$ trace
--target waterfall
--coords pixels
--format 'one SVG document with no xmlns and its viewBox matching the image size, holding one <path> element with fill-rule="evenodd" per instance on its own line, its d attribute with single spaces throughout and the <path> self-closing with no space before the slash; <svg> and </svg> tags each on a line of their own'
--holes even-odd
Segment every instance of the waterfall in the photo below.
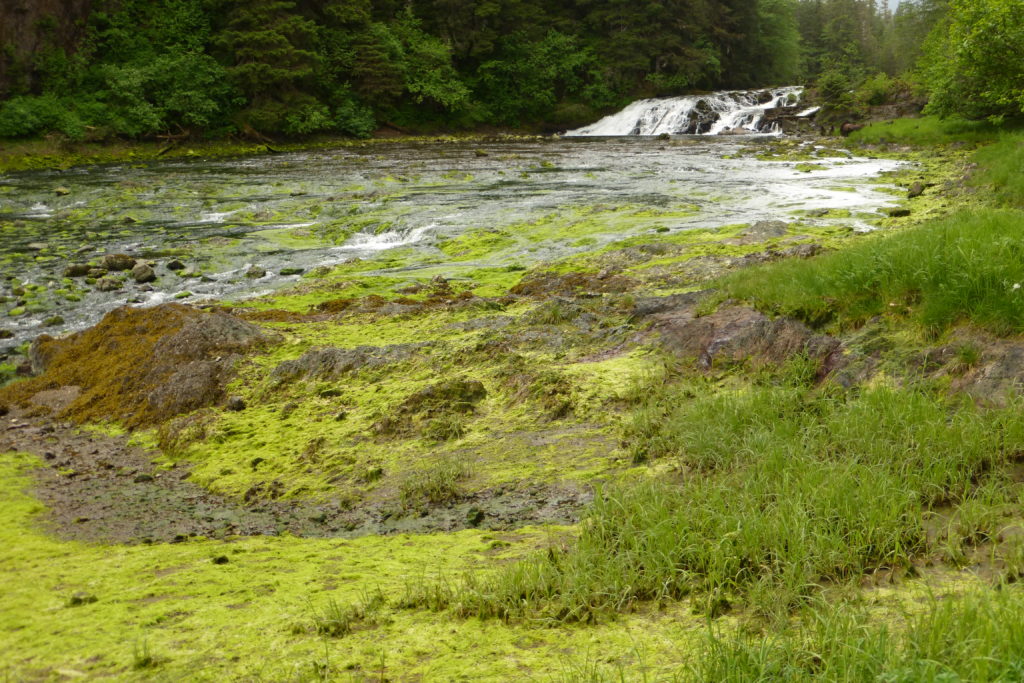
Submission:
<svg viewBox="0 0 1024 683">
<path fill-rule="evenodd" d="M 795 111 L 803 91 L 801 85 L 781 88 L 744 91 L 729 91 L 669 98 L 640 100 L 631 104 L 621 111 L 588 126 L 567 132 L 565 136 L 649 136 L 683 134 L 710 135 L 745 133 L 779 134 L 781 130 L 778 124 L 769 114 L 776 110 Z"/>
</svg>

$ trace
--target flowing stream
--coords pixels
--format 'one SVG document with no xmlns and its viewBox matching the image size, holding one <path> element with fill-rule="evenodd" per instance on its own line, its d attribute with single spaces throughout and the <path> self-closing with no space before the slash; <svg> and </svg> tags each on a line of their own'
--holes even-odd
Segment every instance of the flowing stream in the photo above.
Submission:
<svg viewBox="0 0 1024 683">
<path fill-rule="evenodd" d="M 249 297 L 296 281 L 313 269 L 404 247 L 444 268 L 438 241 L 475 229 L 510 229 L 543 218 L 557 225 L 559 215 L 582 208 L 651 207 L 651 218 L 587 236 L 586 241 L 555 233 L 518 254 L 482 258 L 482 266 L 510 259 L 527 266 L 656 229 L 675 231 L 776 219 L 841 224 L 867 229 L 892 198 L 874 179 L 897 166 L 897 162 L 839 156 L 821 159 L 808 169 L 791 162 L 758 161 L 746 147 L 768 143 L 731 137 L 660 140 L 625 137 L 482 142 L 387 142 L 332 149 L 219 160 L 188 159 L 74 168 L 68 171 L 28 172 L 0 176 L 0 327 L 0 349 L 17 346 L 41 333 L 58 334 L 84 328 L 118 305 Z M 64 278 L 67 264 L 95 262 L 107 253 L 125 253 L 153 264 L 159 279 L 151 285 L 137 285 L 129 276 L 121 289 L 104 293 L 82 278 Z M 171 258 L 183 261 L 187 269 L 175 273 L 166 268 Z M 807 217 L 825 210 L 846 214 L 846 218 Z M 246 277 L 253 264 L 267 271 L 260 277 Z"/>
</svg>

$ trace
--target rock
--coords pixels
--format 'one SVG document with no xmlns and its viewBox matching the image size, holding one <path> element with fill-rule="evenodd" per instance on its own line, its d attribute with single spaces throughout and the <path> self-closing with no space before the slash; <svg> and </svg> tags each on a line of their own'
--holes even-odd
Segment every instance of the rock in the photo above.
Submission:
<svg viewBox="0 0 1024 683">
<path fill-rule="evenodd" d="M 710 369 L 716 361 L 739 362 L 751 359 L 780 364 L 797 353 L 807 353 L 811 358 L 822 359 L 841 354 L 841 344 L 837 339 L 816 334 L 801 322 L 783 317 L 772 319 L 751 308 L 736 306 L 722 308 L 710 315 L 697 317 L 695 305 L 687 305 L 657 314 L 654 329 L 660 333 L 660 344 L 673 355 L 696 358 L 700 367 Z"/>
<path fill-rule="evenodd" d="M 131 274 L 135 281 L 140 284 L 152 282 L 156 280 L 156 275 L 154 270 L 150 265 L 139 263 L 132 268 Z"/>
<path fill-rule="evenodd" d="M 912 184 L 908 191 L 908 198 L 912 199 L 920 196 L 924 193 L 925 189 L 925 185 L 919 181 Z"/>
<path fill-rule="evenodd" d="M 517 295 L 543 298 L 547 299 L 556 296 L 573 297 L 581 293 L 619 293 L 628 291 L 634 287 L 636 281 L 623 276 L 615 276 L 600 278 L 597 273 L 574 272 L 568 273 L 537 272 L 528 274 L 516 285 L 510 289 L 510 293 Z"/>
<path fill-rule="evenodd" d="M 228 399 L 226 406 L 227 410 L 235 412 L 240 412 L 245 410 L 247 406 L 244 400 L 241 397 L 233 396 Z"/>
<path fill-rule="evenodd" d="M 67 196 L 72 192 L 68 188 L 61 186 L 58 187 L 54 188 L 54 194 L 58 196 Z"/>
<path fill-rule="evenodd" d="M 14 337 L 14 333 L 12 331 L 4 329 L 0 329 L 0 339 L 10 339 Z"/>
<path fill-rule="evenodd" d="M 382 347 L 362 346 L 352 349 L 344 349 L 333 347 L 320 347 L 309 350 L 298 359 L 281 363 L 271 372 L 271 378 L 279 382 L 285 382 L 300 378 L 311 379 L 334 379 L 365 367 L 378 367 L 411 359 L 420 350 L 428 346 L 427 342 Z"/>
<path fill-rule="evenodd" d="M 102 266 L 110 271 L 124 271 L 131 270 L 136 264 L 136 260 L 125 254 L 106 254 L 102 260 Z"/>
<path fill-rule="evenodd" d="M 490 154 L 486 151 L 481 149 L 476 149 L 474 152 L 475 156 L 479 158 L 488 157 L 489 155 Z"/>
<path fill-rule="evenodd" d="M 133 478 L 134 483 L 149 483 L 154 481 L 154 477 L 149 474 L 139 474 Z"/>
<path fill-rule="evenodd" d="M 287 268 L 284 268 L 279 271 L 279 274 L 283 276 L 300 275 L 306 271 L 302 268 L 291 267 Z"/>
<path fill-rule="evenodd" d="M 774 220 L 776 221 L 760 221 L 745 230 L 741 234 L 745 237 L 758 241 L 765 240 L 786 235 L 789 227 L 786 222 Z"/>
<path fill-rule="evenodd" d="M 72 278 L 83 277 L 89 274 L 92 269 L 92 267 L 87 264 L 70 264 L 64 269 L 63 277 L 68 278 Z"/>
<path fill-rule="evenodd" d="M 216 565 L 221 565 L 228 564 L 230 560 L 226 555 L 221 555 L 212 559 L 212 563 Z"/>
<path fill-rule="evenodd" d="M 43 322 L 43 326 L 49 327 L 58 326 L 64 324 L 65 320 L 61 316 L 57 315 L 46 318 Z"/>
<path fill-rule="evenodd" d="M 477 507 L 472 507 L 467 510 L 466 519 L 468 525 L 472 527 L 478 526 L 485 518 L 485 513 Z"/>
<path fill-rule="evenodd" d="M 793 246 L 781 251 L 780 255 L 787 258 L 810 258 L 824 252 L 822 246 L 816 243 L 807 243 Z"/>
<path fill-rule="evenodd" d="M 31 346 L 29 353 L 33 367 L 44 373 L 37 388 L 30 381 L 18 389 L 26 392 L 52 386 L 81 386 L 82 394 L 62 415 L 83 421 L 93 419 L 120 420 L 129 428 L 162 422 L 176 415 L 219 403 L 224 399 L 224 388 L 232 376 L 238 356 L 275 341 L 279 337 L 222 311 L 202 311 L 178 304 L 166 304 L 144 309 L 125 307 L 109 312 L 98 325 L 59 340 L 42 334 Z"/>
<path fill-rule="evenodd" d="M 0 417 L 3 417 L 9 414 L 9 407 L 5 404 L 0 404 Z"/>
<path fill-rule="evenodd" d="M 911 215 L 911 211 L 909 208 L 901 207 L 893 207 L 885 209 L 885 213 L 889 216 L 894 218 L 907 217 Z"/>
<path fill-rule="evenodd" d="M 108 277 L 103 277 L 96 282 L 96 290 L 103 292 L 109 292 L 119 290 L 123 287 L 122 281 L 116 278 Z"/>
<path fill-rule="evenodd" d="M 431 385 L 410 395 L 388 414 L 383 416 L 370 427 L 377 436 L 391 436 L 415 433 L 418 426 L 435 430 L 439 425 L 452 424 L 446 419 L 474 412 L 476 404 L 487 396 L 487 392 L 481 381 L 458 378 Z M 441 439 L 451 438 L 448 434 Z"/>
<path fill-rule="evenodd" d="M 76 592 L 70 597 L 66 603 L 68 607 L 77 607 L 98 602 L 98 598 L 96 596 L 86 592 Z"/>
<path fill-rule="evenodd" d="M 186 270 L 186 265 L 181 261 L 176 259 L 169 261 L 166 265 L 167 270 L 175 271 Z"/>
<path fill-rule="evenodd" d="M 261 279 L 267 275 L 267 270 L 259 266 L 252 266 L 245 272 L 245 277 L 252 279 Z"/>
<path fill-rule="evenodd" d="M 42 251 L 48 249 L 50 245 L 45 242 L 30 242 L 25 246 L 29 249 L 35 251 Z"/>
<path fill-rule="evenodd" d="M 848 136 L 852 133 L 860 130 L 864 128 L 864 124 L 856 124 L 849 122 L 844 122 L 840 127 L 840 134 L 844 137 Z"/>
<path fill-rule="evenodd" d="M 87 273 L 87 277 L 90 278 L 97 279 L 107 275 L 108 272 L 106 268 L 91 267 Z"/>
</svg>

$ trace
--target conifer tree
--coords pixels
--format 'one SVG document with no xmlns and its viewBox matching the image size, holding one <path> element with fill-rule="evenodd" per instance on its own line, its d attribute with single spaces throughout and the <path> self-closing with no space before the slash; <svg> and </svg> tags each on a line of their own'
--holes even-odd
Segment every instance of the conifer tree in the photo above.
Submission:
<svg viewBox="0 0 1024 683">
<path fill-rule="evenodd" d="M 318 55 L 312 50 L 315 25 L 295 12 L 295 3 L 289 0 L 227 0 L 226 26 L 217 37 L 217 43 L 228 52 L 230 63 L 227 70 L 232 81 L 248 99 L 248 106 L 241 114 L 241 121 L 259 131 L 271 132 L 283 129 L 289 112 L 297 107 L 315 107 L 318 103 L 309 96 L 303 94 L 304 88 L 312 79 Z"/>
</svg>

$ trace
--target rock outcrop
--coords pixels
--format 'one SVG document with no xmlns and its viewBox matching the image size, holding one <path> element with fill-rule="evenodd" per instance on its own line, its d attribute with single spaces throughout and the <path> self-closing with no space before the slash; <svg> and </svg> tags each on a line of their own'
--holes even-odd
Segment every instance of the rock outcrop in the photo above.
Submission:
<svg viewBox="0 0 1024 683">
<path fill-rule="evenodd" d="M 273 334 L 222 311 L 204 311 L 178 304 L 166 304 L 146 309 L 124 307 L 112 311 L 96 326 L 61 339 L 42 334 L 31 346 L 30 359 L 36 377 L 0 390 L 2 400 L 26 404 L 38 392 L 72 386 L 81 387 L 81 394 L 58 414 L 78 420 L 119 420 L 129 427 L 153 425 L 179 414 L 219 402 L 224 399 L 224 387 L 233 374 L 235 363 L 241 356 L 277 341 Z"/>
</svg>

